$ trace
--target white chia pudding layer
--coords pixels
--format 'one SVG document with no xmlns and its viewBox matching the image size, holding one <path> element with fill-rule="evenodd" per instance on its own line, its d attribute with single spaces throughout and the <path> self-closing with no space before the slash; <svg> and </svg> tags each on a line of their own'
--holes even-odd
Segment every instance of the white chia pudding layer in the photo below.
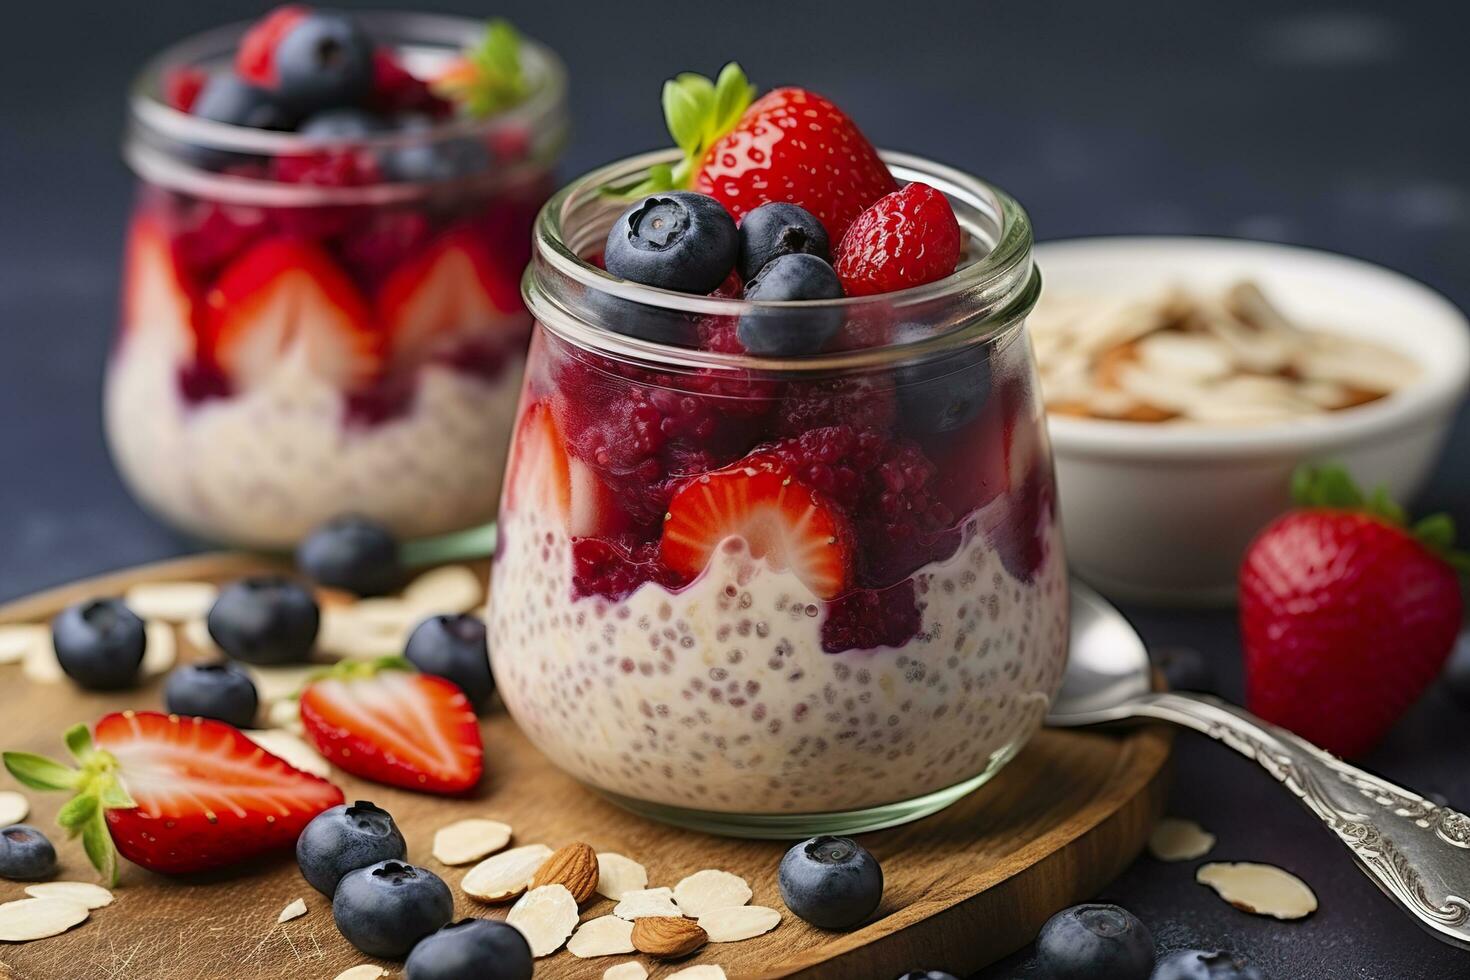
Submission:
<svg viewBox="0 0 1470 980">
<path fill-rule="evenodd" d="M 189 403 L 179 391 L 177 349 L 156 333 L 129 330 L 110 365 L 105 397 L 106 430 L 116 464 L 137 497 L 161 515 L 203 537 L 257 547 L 290 547 L 325 520 L 350 510 L 377 519 L 405 538 L 460 530 L 494 519 L 499 488 L 519 393 L 524 356 L 509 357 L 505 370 L 491 381 L 436 364 L 420 367 L 411 404 L 403 415 L 373 424 L 348 423 L 344 393 L 308 368 L 304 358 L 287 351 L 267 380 L 229 397 Z"/>
<path fill-rule="evenodd" d="M 591 786 L 641 801 L 732 814 L 792 814 L 852 810 L 911 800 L 962 782 L 1006 761 L 1037 730 L 1062 678 L 1066 657 L 1068 596 L 1058 528 L 1048 528 L 1044 562 L 1029 583 L 1011 576 L 981 534 L 972 533 L 952 558 L 928 565 L 914 576 L 922 620 L 919 634 L 901 647 L 824 653 L 820 642 L 821 606 L 795 575 L 751 558 L 738 538 L 724 542 L 698 580 L 675 592 L 648 582 L 620 603 L 597 597 L 572 598 L 572 552 L 566 533 L 541 514 L 503 512 L 489 613 L 493 669 L 501 696 L 523 730 L 554 763 Z"/>
</svg>

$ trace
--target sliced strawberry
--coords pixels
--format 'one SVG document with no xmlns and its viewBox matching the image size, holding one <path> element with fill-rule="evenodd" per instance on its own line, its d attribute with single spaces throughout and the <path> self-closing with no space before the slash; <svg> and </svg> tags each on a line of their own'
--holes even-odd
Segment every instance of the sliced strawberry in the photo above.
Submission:
<svg viewBox="0 0 1470 980">
<path fill-rule="evenodd" d="M 483 772 L 483 752 L 479 726 L 472 707 L 459 687 L 440 677 L 400 669 L 407 664 L 394 660 L 370 664 L 340 664 L 331 674 L 310 683 L 300 697 L 300 711 L 307 738 L 332 763 L 355 775 L 385 784 L 433 793 L 459 794 L 477 785 Z"/>
<path fill-rule="evenodd" d="M 468 338 L 488 334 L 504 336 L 507 340 L 523 344 L 526 318 L 519 291 L 519 267 L 513 270 L 496 261 L 483 239 L 470 228 L 462 227 L 445 234 L 418 257 L 395 268 L 379 295 L 380 317 L 388 332 L 395 359 L 403 355 L 415 360 L 432 351 Z"/>
<path fill-rule="evenodd" d="M 301 771 L 265 751 L 232 726 L 214 720 L 149 712 L 126 711 L 105 716 L 95 726 L 95 742 L 83 724 L 66 732 L 66 744 L 81 767 L 79 771 L 29 753 L 4 753 L 5 765 L 21 783 L 36 789 L 71 789 L 79 792 L 61 811 L 57 821 L 74 834 L 81 833 L 89 858 L 108 881 L 116 881 L 115 852 L 148 869 L 163 874 L 196 873 L 239 863 L 262 854 L 290 847 L 308 822 L 323 810 L 343 802 L 343 793 L 327 781 Z"/>
<path fill-rule="evenodd" d="M 790 569 L 820 598 L 831 599 L 849 587 L 853 564 L 850 537 L 846 521 L 830 501 L 797 481 L 783 461 L 771 454 L 754 454 L 728 467 L 703 474 L 679 486 L 670 501 L 660 544 L 661 561 L 689 579 L 699 575 L 722 542 L 733 537 L 743 539 L 754 557 L 762 558 L 775 569 Z"/>
<path fill-rule="evenodd" d="M 196 348 L 193 320 L 196 312 L 196 300 L 162 226 L 150 216 L 141 215 L 133 220 L 128 235 L 123 285 L 122 324 L 124 336 L 134 333 L 145 334 L 164 344 L 183 360 L 192 359 Z"/>
<path fill-rule="evenodd" d="M 269 377 L 285 359 L 302 357 L 313 372 L 346 390 L 360 386 L 376 377 L 381 363 L 381 342 L 366 304 L 350 279 L 319 246 L 293 238 L 279 237 L 260 242 L 228 266 L 207 295 L 210 349 L 222 368 L 236 383 L 248 386 Z"/>
<path fill-rule="evenodd" d="M 547 402 L 534 401 L 524 405 L 511 446 L 503 496 L 509 509 L 531 509 L 548 513 L 557 520 L 565 523 L 571 512 L 572 484 L 569 459 L 560 429 Z"/>
<path fill-rule="evenodd" d="M 236 52 L 235 71 L 241 78 L 257 86 L 270 89 L 275 87 L 277 80 L 275 54 L 277 46 L 311 11 L 307 6 L 291 4 L 277 7 L 254 24 L 242 38 Z"/>
</svg>

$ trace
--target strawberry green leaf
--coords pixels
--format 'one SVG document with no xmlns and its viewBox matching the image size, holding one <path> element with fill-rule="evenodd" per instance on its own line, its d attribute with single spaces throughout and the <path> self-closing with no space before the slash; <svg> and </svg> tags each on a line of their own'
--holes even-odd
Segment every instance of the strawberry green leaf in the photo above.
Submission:
<svg viewBox="0 0 1470 980">
<path fill-rule="evenodd" d="M 93 817 L 99 808 L 99 801 L 97 796 L 91 793 L 84 793 L 74 797 L 63 806 L 57 815 L 57 823 L 69 832 L 69 836 L 76 836 Z"/>
<path fill-rule="evenodd" d="M 137 803 L 116 778 L 104 780 L 101 788 L 99 801 L 102 808 L 107 809 L 131 809 L 137 807 Z"/>
<path fill-rule="evenodd" d="M 1433 551 L 1446 551 L 1453 548 L 1456 537 L 1456 527 L 1453 519 L 1449 514 L 1439 513 L 1423 518 L 1413 526 L 1412 531 L 1415 538 Z"/>
<path fill-rule="evenodd" d="M 668 129 L 677 146 L 689 156 L 698 152 L 704 141 L 707 129 L 713 118 L 715 98 L 714 84 L 702 76 L 687 73 L 665 82 L 662 92 L 662 104 Z"/>
<path fill-rule="evenodd" d="M 77 762 L 85 764 L 93 752 L 93 745 L 91 733 L 86 724 L 77 724 L 68 729 L 64 734 L 63 738 L 69 752 Z"/>
<path fill-rule="evenodd" d="M 508 21 L 498 18 L 489 22 L 482 40 L 465 51 L 463 58 L 433 82 L 430 87 L 436 94 L 457 104 L 470 116 L 480 118 L 491 116 L 523 101 L 529 91 L 522 67 L 520 35 Z"/>
<path fill-rule="evenodd" d="M 1345 469 L 1335 464 L 1319 466 L 1304 464 L 1295 471 L 1292 480 L 1292 497 L 1299 506 L 1358 510 L 1364 507 L 1363 495 Z"/>
<path fill-rule="evenodd" d="M 757 90 L 749 82 L 739 65 L 733 61 L 723 67 L 715 83 L 715 98 L 714 121 L 708 143 L 712 143 L 733 129 L 755 98 Z"/>
<path fill-rule="evenodd" d="M 75 790 L 84 778 L 82 773 L 55 761 L 35 754 L 20 752 L 4 752 L 3 757 L 4 765 L 16 780 L 29 788 L 40 790 Z"/>
<path fill-rule="evenodd" d="M 99 806 L 83 826 L 81 830 L 84 848 L 90 861 L 100 874 L 104 885 L 111 887 L 115 885 L 117 880 L 117 853 L 108 828 L 104 810 Z"/>
</svg>

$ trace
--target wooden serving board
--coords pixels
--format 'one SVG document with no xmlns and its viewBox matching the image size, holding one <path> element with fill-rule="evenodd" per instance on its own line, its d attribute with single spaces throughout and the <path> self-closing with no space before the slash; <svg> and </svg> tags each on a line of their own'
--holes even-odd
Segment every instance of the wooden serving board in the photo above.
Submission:
<svg viewBox="0 0 1470 980">
<path fill-rule="evenodd" d="M 849 933 L 819 931 L 784 911 L 776 885 L 776 868 L 786 844 L 712 837 L 646 821 L 615 807 L 550 766 L 501 709 L 483 723 L 488 777 L 470 799 L 444 799 L 383 787 L 333 772 L 348 800 L 369 799 L 391 811 L 409 841 L 409 859 L 440 874 L 456 892 L 457 915 L 503 916 L 507 906 L 486 906 L 464 897 L 457 887 L 467 868 L 445 868 L 428 855 L 434 830 L 464 816 L 487 816 L 512 825 L 516 844 L 541 842 L 554 847 L 576 840 L 627 855 L 647 865 L 651 886 L 672 885 L 692 871 L 714 867 L 742 874 L 754 889 L 753 903 L 777 908 L 785 917 L 774 931 L 745 942 L 710 945 L 689 960 L 669 966 L 641 957 L 655 979 L 697 963 L 719 963 L 730 977 L 887 978 L 920 967 L 964 975 L 1026 944 L 1054 911 L 1093 895 L 1138 855 L 1163 805 L 1171 737 L 1163 727 L 1142 727 L 1121 735 L 1044 730 L 987 786 L 939 814 L 909 825 L 861 837 L 885 869 L 886 891 L 876 919 Z M 266 978 L 329 980 L 350 966 L 371 961 L 342 939 L 333 925 L 329 902 L 302 880 L 290 856 L 208 876 L 170 880 L 125 863 L 114 903 L 62 936 L 24 944 L 0 944 L 0 978 L 31 980 Z M 121 708 L 155 709 L 161 706 L 161 680 L 124 694 L 90 694 L 69 684 L 27 681 L 19 666 L 0 666 L 0 747 L 64 756 L 60 735 L 66 727 Z M 0 607 L 0 623 L 44 622 L 67 604 L 94 596 L 115 595 L 142 581 L 223 580 L 275 566 L 240 554 L 215 554 L 152 565 L 76 583 Z M 29 822 L 55 833 L 63 880 L 96 880 L 78 841 L 65 841 L 54 823 L 60 795 L 23 790 L 33 803 Z M 581 961 L 564 950 L 537 963 L 537 978 L 600 978 L 605 968 L 635 955 Z M 279 912 L 295 898 L 306 900 L 307 916 L 277 925 Z M 0 902 L 22 898 L 23 884 L 0 880 Z M 583 919 L 610 912 L 612 902 L 599 898 L 583 911 Z M 7 772 L 0 771 L 0 789 L 19 789 Z M 196 656 L 179 633 L 181 660 Z"/>
</svg>

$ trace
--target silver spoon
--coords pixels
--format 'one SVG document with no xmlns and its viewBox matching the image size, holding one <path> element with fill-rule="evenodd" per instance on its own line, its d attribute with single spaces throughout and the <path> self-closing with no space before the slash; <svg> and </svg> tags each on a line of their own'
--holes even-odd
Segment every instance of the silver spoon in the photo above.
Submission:
<svg viewBox="0 0 1470 980">
<path fill-rule="evenodd" d="M 1121 614 L 1096 593 L 1074 581 L 1071 587 L 1071 651 L 1063 685 L 1046 722 L 1063 727 L 1111 723 L 1131 719 L 1157 719 L 1189 727 L 1223 743 L 1256 762 L 1287 789 L 1347 846 L 1362 870 L 1438 940 L 1470 949 L 1470 818 L 1344 762 L 1290 732 L 1255 718 L 1244 710 L 1209 695 L 1151 691 L 1151 665 L 1141 638 Z"/>
</svg>

